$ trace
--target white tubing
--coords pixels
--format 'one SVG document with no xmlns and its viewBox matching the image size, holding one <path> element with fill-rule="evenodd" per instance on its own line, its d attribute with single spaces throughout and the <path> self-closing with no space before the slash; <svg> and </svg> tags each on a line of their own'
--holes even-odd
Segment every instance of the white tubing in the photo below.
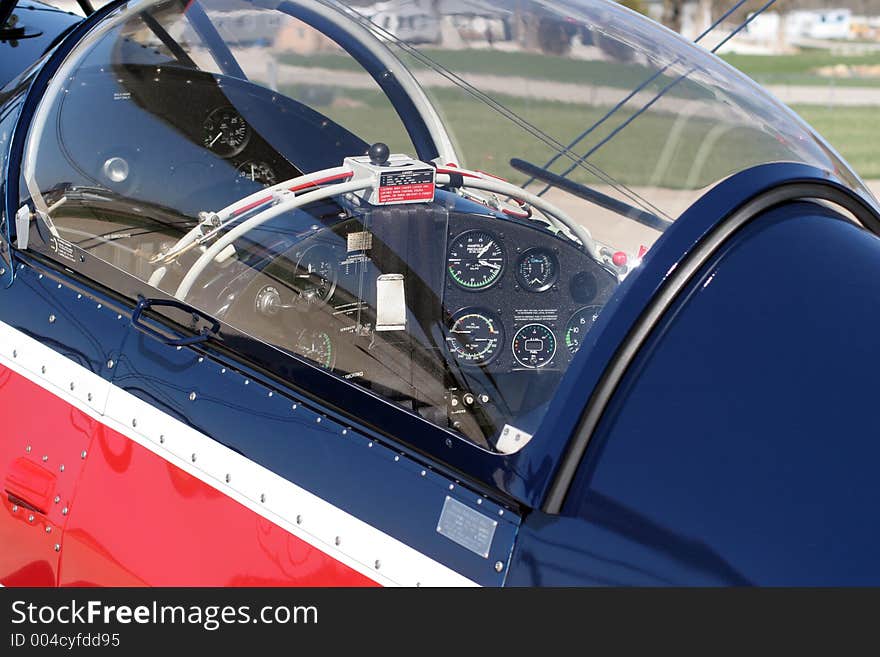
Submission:
<svg viewBox="0 0 880 657">
<path fill-rule="evenodd" d="M 372 186 L 373 180 L 355 180 L 318 189 L 283 201 L 247 219 L 215 241 L 213 245 L 204 252 L 189 270 L 181 282 L 174 295 L 178 299 L 183 301 L 189 293 L 193 284 L 201 274 L 220 252 L 237 239 L 258 226 L 285 212 L 293 210 L 315 201 L 321 200 L 328 197 L 366 189 Z"/>
<path fill-rule="evenodd" d="M 475 172 L 466 172 L 462 169 L 463 176 L 462 187 L 469 187 L 504 195 L 519 199 L 532 205 L 537 208 L 559 227 L 573 235 L 579 240 L 590 255 L 598 262 L 602 261 L 596 244 L 588 230 L 576 222 L 560 209 L 540 197 L 510 183 L 504 181 L 484 177 Z M 437 173 L 437 183 L 441 185 L 449 183 L 449 174 L 441 174 Z"/>
<path fill-rule="evenodd" d="M 350 172 L 349 167 L 341 166 L 315 172 L 290 179 L 253 193 L 220 210 L 216 214 L 222 223 L 229 219 L 241 208 L 262 198 L 272 196 L 281 192 L 288 192 L 290 187 L 311 182 L 325 178 Z M 163 255 L 154 261 L 158 262 L 165 261 L 182 253 L 188 246 L 202 237 L 201 227 L 203 223 L 199 222 Z"/>
</svg>

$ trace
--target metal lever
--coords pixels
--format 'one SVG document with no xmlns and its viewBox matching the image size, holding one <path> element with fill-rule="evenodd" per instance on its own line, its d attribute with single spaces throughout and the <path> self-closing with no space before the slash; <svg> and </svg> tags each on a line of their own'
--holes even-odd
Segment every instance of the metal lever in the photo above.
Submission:
<svg viewBox="0 0 880 657">
<path fill-rule="evenodd" d="M 213 335 L 219 334 L 220 322 L 207 314 L 183 302 L 173 299 L 154 299 L 139 297 L 139 300 L 132 314 L 131 322 L 133 327 L 169 346 L 186 346 L 205 342 Z M 163 306 L 176 308 L 192 314 L 194 320 L 202 319 L 210 323 L 210 327 L 202 327 L 198 334 L 193 336 L 176 338 L 169 338 L 158 331 L 143 323 L 141 317 L 145 311 L 158 306 Z"/>
</svg>

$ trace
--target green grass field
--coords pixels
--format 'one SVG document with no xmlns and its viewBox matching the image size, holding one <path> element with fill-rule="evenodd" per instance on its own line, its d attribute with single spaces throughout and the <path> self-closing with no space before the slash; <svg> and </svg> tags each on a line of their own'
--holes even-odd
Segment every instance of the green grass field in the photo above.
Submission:
<svg viewBox="0 0 880 657">
<path fill-rule="evenodd" d="M 812 85 L 865 86 L 880 86 L 880 77 L 829 78 L 817 75 L 814 71 L 821 67 L 843 64 L 848 66 L 865 65 L 875 66 L 880 65 L 880 53 L 858 56 L 842 56 L 823 51 L 806 51 L 798 54 L 786 55 L 748 55 L 728 54 L 721 56 L 724 60 L 762 84 Z"/>
<path fill-rule="evenodd" d="M 721 176 L 758 157 L 746 128 L 721 136 L 708 159 L 694 171 L 694 162 L 712 126 L 704 121 L 693 118 L 672 143 L 669 137 L 676 125 L 661 116 L 640 117 L 638 130 L 626 129 L 590 160 L 627 184 L 640 185 L 651 182 L 676 186 L 689 179 L 693 185 Z M 487 108 L 450 91 L 433 89 L 429 93 L 435 98 L 469 165 L 517 180 L 523 177 L 509 168 L 509 157 L 518 157 L 542 164 L 554 153 L 548 146 L 522 132 L 524 139 L 510 141 L 510 122 Z M 467 52 L 431 50 L 431 57 L 456 70 L 578 81 L 626 87 L 641 80 L 645 69 L 620 65 L 613 80 L 608 79 L 609 69 L 592 63 L 525 53 L 482 52 L 480 57 L 469 56 Z M 863 178 L 880 180 L 880 108 L 803 105 L 793 108 L 834 146 Z M 316 108 L 369 141 L 384 140 L 399 150 L 411 150 L 402 128 L 379 95 L 361 91 L 333 90 L 337 101 Z M 829 84 L 810 72 L 817 67 L 835 64 L 880 64 L 880 54 L 860 57 L 839 57 L 817 51 L 797 55 L 775 56 L 727 55 L 725 59 L 762 83 Z M 540 126 L 564 144 L 598 118 L 603 110 L 576 105 L 511 97 L 499 97 L 511 110 Z M 347 57 L 325 55 L 306 57 L 286 55 L 286 63 L 334 68 L 350 68 L 352 63 Z M 597 182 L 584 170 L 577 177 L 584 182 Z M 665 148 L 668 164 L 664 170 L 659 169 Z M 782 151 L 762 153 L 760 157 L 782 156 Z M 294 97 L 300 96 L 300 91 L 290 90 Z M 591 143 L 603 134 L 599 130 Z M 773 149 L 772 139 L 765 147 Z"/>
</svg>

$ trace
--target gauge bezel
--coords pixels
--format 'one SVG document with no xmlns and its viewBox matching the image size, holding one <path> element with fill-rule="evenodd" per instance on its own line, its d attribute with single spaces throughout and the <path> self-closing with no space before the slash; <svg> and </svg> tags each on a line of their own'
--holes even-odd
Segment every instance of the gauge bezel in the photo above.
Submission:
<svg viewBox="0 0 880 657">
<path fill-rule="evenodd" d="M 490 230 L 479 228 L 472 228 L 459 233 L 450 240 L 447 247 L 444 267 L 447 275 L 458 288 L 470 292 L 481 292 L 489 289 L 496 285 L 502 278 L 506 268 L 507 260 L 507 252 L 503 241 L 500 235 Z M 454 245 L 460 240 L 471 233 L 480 233 L 492 237 L 501 251 L 502 262 L 500 268 L 491 280 L 487 283 L 476 287 L 467 285 L 459 281 L 450 270 L 449 260 L 451 251 Z"/>
<path fill-rule="evenodd" d="M 549 248 L 537 246 L 538 247 L 531 247 L 522 252 L 517 260 L 516 267 L 516 278 L 521 288 L 529 292 L 536 293 L 540 293 L 548 291 L 558 282 L 560 274 L 560 264 L 559 259 L 555 252 Z M 539 252 L 546 255 L 550 258 L 552 265 L 552 274 L 549 280 L 537 287 L 532 287 L 523 275 L 521 270 L 525 259 L 535 252 Z"/>
<path fill-rule="evenodd" d="M 231 105 L 223 105 L 223 106 L 215 108 L 208 113 L 202 123 L 202 146 L 219 157 L 226 159 L 234 157 L 243 152 L 247 146 L 252 136 L 252 129 L 250 125 L 237 109 Z M 240 144 L 233 148 L 229 147 L 223 142 L 223 148 L 219 149 L 215 146 L 210 146 L 205 143 L 206 124 L 217 115 L 224 112 L 231 112 L 238 116 L 245 128 L 245 135 Z"/>
<path fill-rule="evenodd" d="M 551 364 L 554 360 L 558 351 L 559 341 L 558 337 L 553 329 L 549 326 L 540 322 L 531 322 L 520 327 L 514 334 L 510 344 L 511 352 L 516 363 L 525 368 L 531 370 L 535 370 L 543 368 Z M 538 326 L 548 331 L 551 335 L 553 339 L 553 350 L 549 358 L 543 363 L 539 365 L 533 365 L 522 362 L 516 352 L 515 345 L 518 336 L 525 330 L 534 326 Z"/>
<path fill-rule="evenodd" d="M 306 307 L 327 304 L 334 296 L 338 282 L 339 274 L 339 264 L 337 252 L 332 245 L 324 243 L 316 243 L 310 245 L 303 251 L 297 254 L 297 258 L 294 270 L 294 275 L 298 277 L 298 273 L 302 269 L 301 265 L 310 252 L 325 251 L 331 256 L 329 260 L 332 266 L 332 279 L 330 282 L 329 290 L 325 296 L 321 296 L 313 300 L 306 299 L 298 287 L 293 288 L 297 298 L 302 306 Z"/>
<path fill-rule="evenodd" d="M 263 186 L 264 188 L 277 184 L 278 180 L 278 174 L 271 165 L 263 161 L 257 160 L 248 160 L 244 161 L 236 167 L 236 182 L 240 182 L 244 180 L 250 181 Z M 243 169 L 249 166 L 262 167 L 272 174 L 273 181 L 267 182 L 259 181 L 243 174 Z"/>
<path fill-rule="evenodd" d="M 484 367 L 492 363 L 503 351 L 506 332 L 503 322 L 499 314 L 487 308 L 478 306 L 469 306 L 460 309 L 449 316 L 444 325 L 444 346 L 456 364 L 462 367 Z M 459 358 L 458 352 L 449 347 L 449 339 L 458 340 L 450 334 L 452 327 L 465 316 L 476 315 L 493 321 L 499 335 L 497 344 L 489 356 L 483 360 L 476 361 Z"/>
<path fill-rule="evenodd" d="M 567 349 L 570 356 L 575 357 L 579 350 L 580 344 L 577 350 L 572 351 L 568 343 L 568 334 L 571 328 L 574 318 L 584 311 L 595 308 L 598 309 L 597 315 L 602 311 L 603 306 L 599 304 L 589 304 L 581 307 L 571 314 L 566 323 L 563 335 L 563 342 Z M 590 331 L 595 321 L 590 326 Z"/>
</svg>

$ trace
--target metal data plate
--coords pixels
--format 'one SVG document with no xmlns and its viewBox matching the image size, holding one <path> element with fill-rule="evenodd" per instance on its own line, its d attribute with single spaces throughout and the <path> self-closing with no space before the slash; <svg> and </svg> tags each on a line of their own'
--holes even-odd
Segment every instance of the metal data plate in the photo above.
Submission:
<svg viewBox="0 0 880 657">
<path fill-rule="evenodd" d="M 446 496 L 437 527 L 437 532 L 469 550 L 487 559 L 488 557 L 495 531 L 498 524 L 495 520 L 448 496 Z"/>
</svg>

